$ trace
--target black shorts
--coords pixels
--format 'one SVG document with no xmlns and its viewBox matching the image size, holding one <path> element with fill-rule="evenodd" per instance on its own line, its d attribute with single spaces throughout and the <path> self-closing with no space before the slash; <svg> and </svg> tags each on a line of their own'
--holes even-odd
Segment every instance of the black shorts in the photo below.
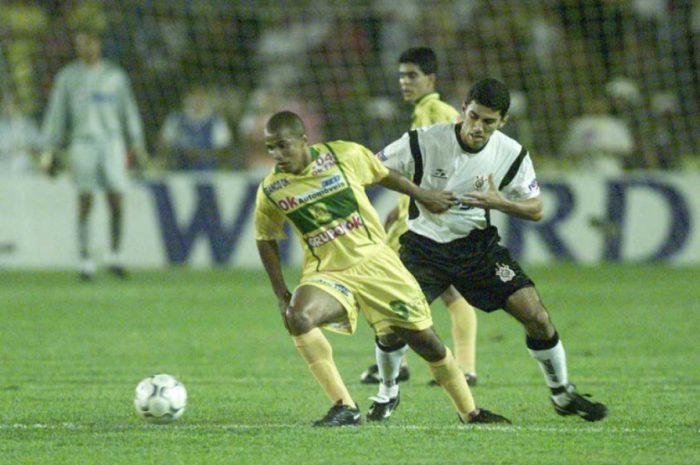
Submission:
<svg viewBox="0 0 700 465">
<path fill-rule="evenodd" d="M 400 256 L 403 263 L 418 281 L 427 299 L 430 304 L 452 284 L 470 304 L 484 311 L 489 312 L 504 308 L 507 300 L 513 293 L 522 288 L 534 285 L 533 281 L 527 276 L 505 247 L 499 245 L 500 238 L 495 227 L 491 226 L 483 230 L 474 230 L 466 237 L 447 243 L 439 243 L 418 234 L 408 231 L 400 237 Z"/>
</svg>

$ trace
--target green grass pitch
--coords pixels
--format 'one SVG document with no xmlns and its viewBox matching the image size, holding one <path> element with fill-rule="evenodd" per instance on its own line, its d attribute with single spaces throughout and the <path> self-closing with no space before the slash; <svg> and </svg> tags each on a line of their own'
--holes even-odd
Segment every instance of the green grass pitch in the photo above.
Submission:
<svg viewBox="0 0 700 465">
<path fill-rule="evenodd" d="M 363 464 L 700 464 L 700 269 L 639 265 L 611 265 L 588 268 L 558 265 L 529 268 L 567 348 L 571 380 L 583 391 L 608 404 L 611 416 L 599 424 L 555 415 L 539 369 L 527 353 L 521 328 L 505 313 L 479 314 L 478 357 L 479 385 L 473 389 L 478 404 L 512 418 L 514 426 L 473 428 L 460 425 L 446 395 L 438 388 L 428 387 L 429 371 L 413 353 L 409 358 L 413 378 L 402 386 L 402 405 L 387 424 L 338 429 L 317 429 L 309 426 L 330 408 L 284 330 L 263 272 L 226 270 L 194 271 L 183 269 L 135 273 L 129 281 L 119 282 L 103 274 L 92 284 L 79 284 L 72 273 L 1 272 L 0 282 L 0 464 L 260 464 L 264 465 Z M 180 421 L 166 426 L 149 426 L 133 412 L 133 391 L 139 379 L 157 372 L 172 373 L 186 385 L 189 395 L 187 411 Z M 373 359 L 373 336 L 363 320 L 355 337 L 329 335 L 340 370 L 364 412 L 376 388 L 359 384 L 359 374 Z M 439 334 L 450 343 L 447 311 L 436 303 L 433 314 Z"/>
</svg>

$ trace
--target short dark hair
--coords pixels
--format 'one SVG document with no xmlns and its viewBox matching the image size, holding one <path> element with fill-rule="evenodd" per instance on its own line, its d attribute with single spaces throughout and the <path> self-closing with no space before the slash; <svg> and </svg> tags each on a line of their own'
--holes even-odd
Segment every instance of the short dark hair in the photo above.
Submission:
<svg viewBox="0 0 700 465">
<path fill-rule="evenodd" d="M 399 58 L 399 64 L 411 63 L 417 65 L 424 74 L 436 74 L 438 69 L 437 57 L 434 51 L 428 47 L 416 47 L 414 48 L 409 48 L 402 53 Z"/>
<path fill-rule="evenodd" d="M 510 106 L 510 94 L 506 85 L 497 79 L 487 78 L 479 81 L 472 86 L 465 101 L 468 104 L 473 101 L 488 108 L 499 111 L 502 117 L 506 115 Z"/>
<path fill-rule="evenodd" d="M 268 121 L 266 125 L 266 131 L 272 133 L 287 129 L 291 131 L 295 135 L 301 136 L 306 134 L 305 126 L 301 118 L 296 113 L 289 111 L 281 111 L 274 114 Z"/>
</svg>

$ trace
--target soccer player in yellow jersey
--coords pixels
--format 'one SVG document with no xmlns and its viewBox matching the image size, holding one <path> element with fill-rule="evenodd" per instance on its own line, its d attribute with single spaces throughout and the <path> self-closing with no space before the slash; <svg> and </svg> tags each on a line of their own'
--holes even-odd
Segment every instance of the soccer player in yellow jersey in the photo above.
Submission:
<svg viewBox="0 0 700 465">
<path fill-rule="evenodd" d="M 414 104 L 411 129 L 429 126 L 439 123 L 457 123 L 461 114 L 450 105 L 440 100 L 440 96 L 435 90 L 437 67 L 437 57 L 433 50 L 427 47 L 409 48 L 399 56 L 399 82 L 404 99 Z M 450 314 L 455 357 L 470 386 L 475 385 L 477 380 L 475 359 L 477 322 L 475 309 L 451 285 L 441 296 Z M 409 196 L 400 196 L 398 206 L 388 215 L 385 225 L 387 232 L 387 242 L 397 253 L 400 246 L 398 238 L 408 230 L 407 221 L 409 214 Z M 380 357 L 375 365 L 370 366 L 360 377 L 364 384 L 377 384 L 383 380 Z M 408 367 L 404 361 L 396 380 L 385 380 L 389 383 L 408 380 L 409 376 Z M 375 351 L 381 356 L 382 344 L 378 341 Z"/>
<path fill-rule="evenodd" d="M 358 312 L 362 312 L 377 336 L 391 341 L 398 348 L 410 345 L 428 364 L 431 372 L 450 397 L 462 422 L 497 423 L 509 422 L 504 417 L 476 407 L 467 383 L 450 351 L 442 343 L 433 329 L 430 309 L 417 282 L 386 243 L 382 226 L 364 191 L 364 186 L 377 183 L 411 196 L 429 211 L 438 213 L 445 210 L 457 200 L 452 194 L 441 190 L 424 190 L 383 166 L 370 150 L 358 144 L 342 141 L 310 145 L 301 119 L 294 113 L 285 111 L 274 114 L 266 124 L 265 144 L 276 165 L 260 184 L 256 201 L 255 224 L 257 247 L 277 299 L 284 324 L 314 377 L 333 404 L 328 413 L 314 426 L 335 426 L 356 425 L 361 422 L 361 414 L 343 381 L 333 360 L 331 346 L 321 331 L 321 327 L 350 334 L 355 330 Z M 283 277 L 277 241 L 284 238 L 283 225 L 289 223 L 301 241 L 305 254 L 301 283 L 291 293 Z M 384 411 L 369 411 L 369 420 L 385 420 Z"/>
</svg>

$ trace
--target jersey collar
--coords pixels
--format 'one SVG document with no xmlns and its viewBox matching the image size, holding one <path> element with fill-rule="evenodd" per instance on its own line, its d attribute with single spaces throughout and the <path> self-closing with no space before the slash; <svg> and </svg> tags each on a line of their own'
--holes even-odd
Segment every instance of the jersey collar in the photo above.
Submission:
<svg viewBox="0 0 700 465">
<path fill-rule="evenodd" d="M 429 93 L 424 95 L 417 99 L 414 103 L 415 106 L 419 106 L 418 105 L 426 102 L 432 100 L 439 100 L 440 96 L 438 92 L 431 92 Z"/>
<path fill-rule="evenodd" d="M 480 152 L 490 143 L 491 139 L 485 144 L 480 149 L 476 150 L 469 148 L 463 141 L 460 136 L 461 127 L 463 123 L 459 122 L 460 123 L 455 124 L 455 136 L 459 145 L 463 152 L 472 154 L 476 154 Z"/>
</svg>

